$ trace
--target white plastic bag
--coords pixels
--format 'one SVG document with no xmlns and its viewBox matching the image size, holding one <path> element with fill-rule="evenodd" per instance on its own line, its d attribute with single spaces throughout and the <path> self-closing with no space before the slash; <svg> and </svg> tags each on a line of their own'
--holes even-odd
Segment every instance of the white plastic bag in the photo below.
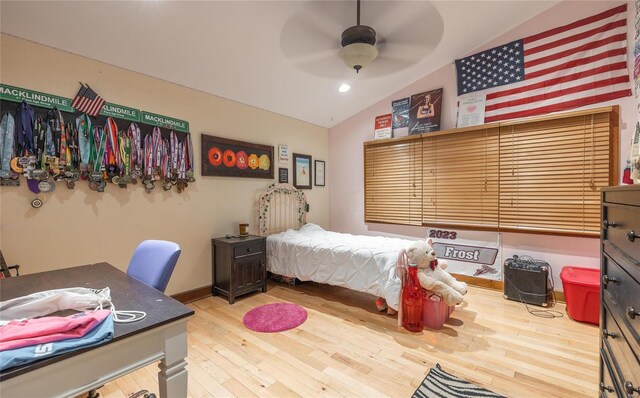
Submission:
<svg viewBox="0 0 640 398">
<path fill-rule="evenodd" d="M 94 310 L 100 308 L 107 308 L 112 306 L 109 288 L 99 289 L 92 289 L 80 287 L 58 289 L 39 292 L 5 301 L 0 302 L 0 325 L 7 323 L 15 319 L 29 319 L 48 315 L 63 310 L 74 310 L 79 311 Z"/>
</svg>

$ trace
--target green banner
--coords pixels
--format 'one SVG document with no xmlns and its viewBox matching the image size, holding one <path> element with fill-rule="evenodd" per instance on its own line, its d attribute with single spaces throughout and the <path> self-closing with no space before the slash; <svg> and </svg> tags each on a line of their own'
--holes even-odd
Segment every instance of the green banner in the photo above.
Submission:
<svg viewBox="0 0 640 398">
<path fill-rule="evenodd" d="M 21 88 L 0 83 L 0 99 L 15 102 L 22 102 L 23 100 L 32 105 L 49 108 L 57 107 L 59 111 L 74 112 L 74 108 L 71 107 L 71 99 Z"/>
<path fill-rule="evenodd" d="M 117 118 L 134 122 L 141 122 L 141 114 L 139 110 L 132 108 L 112 103 L 106 102 L 103 106 L 100 112 L 101 115 Z"/>
<path fill-rule="evenodd" d="M 189 132 L 189 123 L 186 121 L 172 118 L 148 112 L 142 111 L 142 122 L 150 125 L 172 129 L 178 131 L 185 132 Z"/>
</svg>

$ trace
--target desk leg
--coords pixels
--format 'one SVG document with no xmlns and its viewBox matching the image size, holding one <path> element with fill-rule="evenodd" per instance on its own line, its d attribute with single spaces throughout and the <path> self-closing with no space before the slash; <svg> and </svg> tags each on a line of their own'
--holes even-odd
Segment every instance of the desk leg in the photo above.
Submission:
<svg viewBox="0 0 640 398">
<path fill-rule="evenodd" d="M 159 387 L 159 393 L 161 398 L 187 398 L 188 375 L 186 367 L 187 363 L 185 359 L 187 355 L 188 346 L 187 339 L 187 325 L 186 321 L 168 330 L 165 335 L 165 348 L 164 346 L 165 358 L 159 363 L 160 372 L 158 373 Z"/>
</svg>

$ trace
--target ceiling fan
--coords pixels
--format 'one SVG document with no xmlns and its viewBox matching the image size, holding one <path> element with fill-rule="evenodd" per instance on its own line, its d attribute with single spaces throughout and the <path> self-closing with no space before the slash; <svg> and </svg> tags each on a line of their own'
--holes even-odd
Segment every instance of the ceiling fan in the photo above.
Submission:
<svg viewBox="0 0 640 398">
<path fill-rule="evenodd" d="M 342 48 L 339 53 L 340 58 L 351 68 L 352 68 L 358 73 L 378 56 L 379 52 L 375 46 L 376 42 L 376 31 L 372 28 L 368 26 L 360 24 L 360 6 L 361 0 L 357 0 L 357 24 L 348 28 L 341 34 L 341 42 Z"/>
<path fill-rule="evenodd" d="M 369 1 L 362 3 L 356 0 L 356 25 L 353 25 L 354 1 L 307 1 L 295 3 L 296 9 L 286 21 L 280 33 L 280 47 L 283 53 L 295 67 L 314 75 L 332 78 L 342 78 L 348 69 L 344 67 L 345 63 L 362 78 L 372 78 L 398 72 L 418 62 L 430 53 L 437 45 L 442 37 L 444 26 L 441 15 L 431 1 Z M 360 24 L 361 20 L 367 24 Z"/>
</svg>

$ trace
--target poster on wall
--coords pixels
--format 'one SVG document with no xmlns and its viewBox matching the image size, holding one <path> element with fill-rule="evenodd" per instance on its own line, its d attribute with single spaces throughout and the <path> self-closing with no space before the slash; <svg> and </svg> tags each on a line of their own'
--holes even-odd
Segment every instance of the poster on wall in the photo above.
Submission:
<svg viewBox="0 0 640 398">
<path fill-rule="evenodd" d="M 441 111 L 443 88 L 432 90 L 413 95 L 411 97 L 409 116 L 409 129 L 408 134 L 410 135 L 436 131 L 440 130 Z"/>
<path fill-rule="evenodd" d="M 374 127 L 374 139 L 376 140 L 383 139 L 392 138 L 392 114 L 387 114 L 385 115 L 380 115 L 375 118 Z"/>
<path fill-rule="evenodd" d="M 279 145 L 278 148 L 278 163 L 281 164 L 288 164 L 289 160 L 289 152 L 288 145 Z"/>
<path fill-rule="evenodd" d="M 407 127 L 409 122 L 410 97 L 404 98 L 392 101 L 392 112 L 393 122 L 392 126 L 393 130 Z"/>
<path fill-rule="evenodd" d="M 448 265 L 447 271 L 451 273 L 477 277 L 492 280 L 502 280 L 502 265 L 500 249 L 501 245 L 501 237 L 499 233 L 495 232 L 457 230 L 433 228 L 427 228 L 427 238 L 433 240 L 433 245 L 437 258 L 447 260 Z"/>
<path fill-rule="evenodd" d="M 460 98 L 458 109 L 457 128 L 481 125 L 484 123 L 484 119 L 486 96 L 484 95 L 476 95 L 464 98 Z"/>
</svg>

